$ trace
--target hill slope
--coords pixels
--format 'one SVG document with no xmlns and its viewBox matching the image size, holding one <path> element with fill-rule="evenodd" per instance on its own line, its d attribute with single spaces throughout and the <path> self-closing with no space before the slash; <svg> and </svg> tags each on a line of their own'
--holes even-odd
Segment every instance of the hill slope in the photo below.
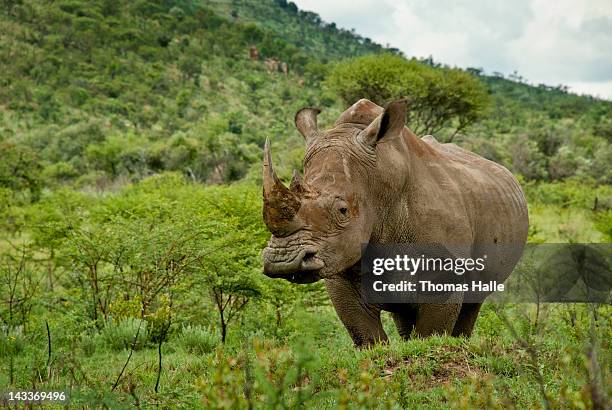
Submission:
<svg viewBox="0 0 612 410">
<path fill-rule="evenodd" d="M 279 166 L 284 175 L 301 164 L 302 142 L 291 125 L 294 112 L 304 105 L 323 106 L 322 123 L 329 123 L 343 108 L 337 97 L 320 86 L 329 64 L 346 57 L 386 50 L 378 44 L 322 21 L 316 14 L 299 10 L 284 1 L 209 1 L 122 2 L 65 0 L 57 2 L 6 3 L 0 18 L 0 30 L 7 34 L 0 39 L 0 140 L 7 165 L 0 169 L 2 185 L 17 189 L 28 188 L 34 195 L 44 185 L 68 184 L 106 186 L 116 180 L 135 179 L 164 170 L 178 170 L 201 182 L 221 182 L 244 178 L 260 158 L 260 150 L 266 135 L 273 139 L 276 152 L 284 152 Z M 480 74 L 496 101 L 490 115 L 457 141 L 532 179 L 563 178 L 577 174 L 596 177 L 602 183 L 612 179 L 605 166 L 612 157 L 610 146 L 612 103 L 567 94 L 561 89 L 547 89 Z M 256 47 L 259 58 L 249 58 L 249 49 Z M 285 62 L 289 73 L 278 72 Z"/>
</svg>

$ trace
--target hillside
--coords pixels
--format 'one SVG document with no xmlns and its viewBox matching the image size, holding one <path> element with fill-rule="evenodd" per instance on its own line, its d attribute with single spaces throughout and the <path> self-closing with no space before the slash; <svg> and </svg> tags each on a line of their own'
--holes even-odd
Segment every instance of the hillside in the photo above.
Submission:
<svg viewBox="0 0 612 410">
<path fill-rule="evenodd" d="M 228 19 L 256 24 L 263 28 L 269 29 L 310 56 L 325 62 L 367 53 L 375 53 L 386 49 L 368 38 L 361 37 L 353 30 L 346 30 L 336 27 L 335 22 L 325 22 L 315 13 L 297 9 L 294 3 L 281 0 L 256 1 L 242 0 L 234 0 L 232 1 L 211 1 L 205 3 L 220 15 Z"/>
<path fill-rule="evenodd" d="M 49 4 L 41 2 L 6 3 L 0 16 L 0 28 L 5 35 L 0 39 L 0 140 L 8 162 L 0 169 L 2 184 L 17 189 L 26 188 L 35 194 L 44 186 L 63 184 L 104 187 L 120 180 L 138 179 L 165 170 L 177 170 L 200 182 L 227 182 L 245 177 L 260 158 L 260 150 L 266 135 L 273 139 L 276 153 L 285 153 L 279 166 L 284 176 L 300 164 L 302 144 L 291 123 L 296 110 L 308 104 L 325 108 L 321 123 L 328 123 L 344 108 L 338 97 L 321 85 L 330 64 L 347 57 L 388 50 L 356 34 L 322 21 L 316 14 L 302 11 L 283 1 L 234 1 L 120 2 L 65 0 Z M 463 134 L 456 141 L 502 163 L 529 179 L 560 179 L 576 175 L 608 183 L 612 177 L 606 169 L 612 157 L 610 145 L 612 103 L 573 95 L 559 88 L 536 87 L 473 71 L 490 90 L 494 103 L 489 115 Z M 258 51 L 256 60 L 248 56 L 252 46 Z M 517 138 L 528 142 L 515 147 Z M 285 63 L 289 73 L 280 72 Z"/>
</svg>

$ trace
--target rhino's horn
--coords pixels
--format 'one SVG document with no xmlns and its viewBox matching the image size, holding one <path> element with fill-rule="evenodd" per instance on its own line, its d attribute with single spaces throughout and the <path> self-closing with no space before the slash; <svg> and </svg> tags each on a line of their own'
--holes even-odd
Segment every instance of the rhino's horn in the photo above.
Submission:
<svg viewBox="0 0 612 410">
<path fill-rule="evenodd" d="M 287 229 L 300 207 L 300 202 L 297 196 L 286 187 L 284 185 L 277 176 L 273 168 L 270 151 L 270 144 L 268 139 L 266 139 L 264 150 L 263 177 L 263 215 L 264 221 L 272 233 L 278 236 L 282 236 L 287 233 Z"/>
<path fill-rule="evenodd" d="M 317 115 L 322 111 L 317 108 L 308 107 L 300 109 L 296 114 L 295 117 L 295 123 L 296 127 L 305 139 L 308 145 L 312 142 L 318 133 Z"/>
<path fill-rule="evenodd" d="M 305 187 L 304 186 L 303 181 L 298 171 L 294 169 L 291 182 L 289 188 L 293 193 L 299 194 L 305 191 Z"/>
</svg>

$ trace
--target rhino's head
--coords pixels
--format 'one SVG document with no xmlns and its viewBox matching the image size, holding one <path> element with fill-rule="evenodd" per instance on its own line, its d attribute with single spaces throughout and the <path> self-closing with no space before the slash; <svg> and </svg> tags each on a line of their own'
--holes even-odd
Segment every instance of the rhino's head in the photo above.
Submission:
<svg viewBox="0 0 612 410">
<path fill-rule="evenodd" d="M 285 186 L 276 175 L 272 164 L 269 142 L 265 144 L 263 171 L 263 218 L 272 236 L 263 253 L 264 272 L 268 277 L 283 278 L 296 283 L 309 283 L 338 274 L 356 264 L 361 259 L 361 245 L 369 241 L 377 216 L 375 210 L 381 205 L 371 197 L 383 182 L 378 175 L 376 144 L 387 135 L 396 135 L 402 132 L 407 107 L 403 101 L 392 102 L 385 110 L 368 100 L 360 100 L 341 115 L 331 130 L 323 131 L 318 129 L 317 120 L 318 109 L 306 108 L 299 111 L 295 118 L 296 127 L 305 138 L 307 146 L 304 162 L 304 178 L 295 171 L 289 187 Z"/>
</svg>

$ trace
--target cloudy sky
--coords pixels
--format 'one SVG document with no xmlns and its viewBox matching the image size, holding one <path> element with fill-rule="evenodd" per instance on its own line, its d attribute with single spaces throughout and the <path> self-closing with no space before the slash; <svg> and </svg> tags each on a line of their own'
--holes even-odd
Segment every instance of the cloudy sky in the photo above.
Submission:
<svg viewBox="0 0 612 410">
<path fill-rule="evenodd" d="M 496 71 L 508 74 L 516 71 L 531 83 L 562 84 L 568 85 L 572 91 L 612 99 L 612 0 L 485 0 L 481 1 L 465 0 L 293 0 L 300 8 L 316 12 L 327 22 L 336 22 L 339 27 L 354 28 L 356 32 L 384 45 L 389 44 L 400 49 L 408 56 L 426 57 L 430 55 L 437 61 L 461 67 L 482 67 L 488 74 Z"/>
</svg>

